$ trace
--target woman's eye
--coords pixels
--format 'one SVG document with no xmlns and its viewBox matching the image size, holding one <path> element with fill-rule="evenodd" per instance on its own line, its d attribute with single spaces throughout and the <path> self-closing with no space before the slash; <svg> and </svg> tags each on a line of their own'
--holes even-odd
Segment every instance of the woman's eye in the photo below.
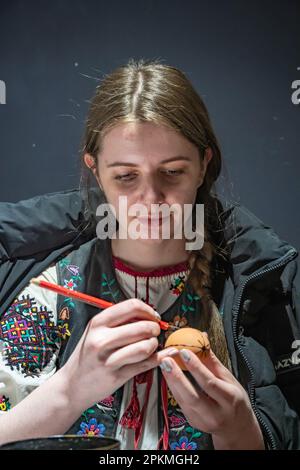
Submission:
<svg viewBox="0 0 300 470">
<path fill-rule="evenodd" d="M 119 181 L 126 182 L 128 182 L 133 181 L 137 176 L 137 174 L 133 173 L 125 173 L 127 174 L 117 175 L 113 178 L 117 180 Z M 162 172 L 164 175 L 172 177 L 173 176 L 177 176 L 185 172 L 182 170 L 178 170 L 170 169 L 168 170 L 163 170 Z"/>
<path fill-rule="evenodd" d="M 169 170 L 165 170 L 164 173 L 169 176 L 175 176 L 179 175 L 183 173 L 183 170 L 177 170 L 171 169 Z"/>
<path fill-rule="evenodd" d="M 131 173 L 126 173 L 128 174 L 119 175 L 115 176 L 115 179 L 121 181 L 129 181 L 133 180 L 136 176 L 135 174 Z"/>
</svg>

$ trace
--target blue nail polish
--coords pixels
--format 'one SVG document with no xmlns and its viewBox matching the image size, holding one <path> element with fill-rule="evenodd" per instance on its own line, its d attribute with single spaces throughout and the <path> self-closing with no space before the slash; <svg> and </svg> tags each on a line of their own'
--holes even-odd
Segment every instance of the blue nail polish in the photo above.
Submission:
<svg viewBox="0 0 300 470">
<path fill-rule="evenodd" d="M 161 365 L 159 365 L 162 370 L 167 372 L 171 372 L 172 368 L 172 366 L 170 362 L 166 360 L 164 360 L 159 364 Z"/>
<path fill-rule="evenodd" d="M 189 351 L 185 350 L 180 350 L 180 354 L 182 358 L 186 363 L 190 361 L 191 358 L 190 355 Z"/>
</svg>

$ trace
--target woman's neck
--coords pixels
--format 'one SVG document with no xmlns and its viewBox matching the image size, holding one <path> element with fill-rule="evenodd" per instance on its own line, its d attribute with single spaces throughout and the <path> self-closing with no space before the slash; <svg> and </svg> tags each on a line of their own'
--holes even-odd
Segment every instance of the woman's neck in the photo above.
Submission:
<svg viewBox="0 0 300 470">
<path fill-rule="evenodd" d="M 121 239 L 112 239 L 111 244 L 112 254 L 134 269 L 146 272 L 155 269 L 167 266 L 175 265 L 188 260 L 189 254 L 185 249 L 185 240 L 164 240 L 154 243 L 147 243 L 143 240 L 133 240 L 129 239 L 125 240 Z"/>
</svg>

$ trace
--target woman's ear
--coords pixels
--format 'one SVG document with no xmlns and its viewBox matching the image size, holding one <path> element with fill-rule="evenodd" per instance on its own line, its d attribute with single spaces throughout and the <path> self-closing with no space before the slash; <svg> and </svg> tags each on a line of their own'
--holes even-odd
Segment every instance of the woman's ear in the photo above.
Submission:
<svg viewBox="0 0 300 470">
<path fill-rule="evenodd" d="M 93 156 L 88 153 L 85 153 L 84 156 L 84 161 L 87 167 L 92 170 L 95 175 L 96 167 L 95 160 Z"/>
<path fill-rule="evenodd" d="M 84 156 L 84 161 L 86 165 L 93 173 L 98 183 L 102 191 L 103 189 L 98 175 L 96 162 L 94 157 L 88 153 L 85 153 Z"/>
</svg>

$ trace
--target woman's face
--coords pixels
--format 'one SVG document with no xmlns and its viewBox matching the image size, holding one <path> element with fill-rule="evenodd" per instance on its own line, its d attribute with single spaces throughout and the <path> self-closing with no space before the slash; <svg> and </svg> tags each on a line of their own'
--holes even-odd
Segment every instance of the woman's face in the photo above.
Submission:
<svg viewBox="0 0 300 470">
<path fill-rule="evenodd" d="M 150 211 L 152 204 L 165 204 L 169 207 L 173 204 L 179 204 L 183 209 L 183 204 L 194 204 L 198 187 L 203 183 L 207 165 L 212 155 L 211 148 L 206 149 L 204 161 L 200 161 L 197 147 L 176 131 L 165 126 L 148 123 L 132 123 L 118 124 L 106 134 L 103 141 L 103 149 L 98 158 L 97 168 L 93 170 L 99 185 L 103 190 L 109 203 L 115 208 L 118 221 L 120 214 L 118 210 L 120 196 L 127 196 L 127 208 L 135 204 L 142 204 Z M 87 153 L 84 158 L 87 166 L 92 167 L 94 161 Z M 140 223 L 149 223 L 142 217 L 137 218 Z M 151 223 L 159 222 L 152 218 Z M 129 216 L 128 222 L 135 217 Z"/>
</svg>

